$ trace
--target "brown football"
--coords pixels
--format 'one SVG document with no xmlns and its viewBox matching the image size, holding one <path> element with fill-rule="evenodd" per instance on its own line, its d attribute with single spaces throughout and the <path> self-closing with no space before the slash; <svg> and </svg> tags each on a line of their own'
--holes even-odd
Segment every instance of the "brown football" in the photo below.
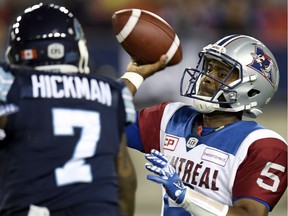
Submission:
<svg viewBox="0 0 288 216">
<path fill-rule="evenodd" d="M 179 63 L 182 59 L 182 50 L 180 41 L 177 35 L 173 29 L 164 19 L 157 15 L 151 12 L 145 10 L 137 9 L 123 9 L 125 10 L 120 10 L 114 13 L 112 17 L 112 24 L 114 33 L 118 41 L 127 53 L 140 65 L 153 63 L 159 60 L 160 56 L 163 54 L 168 54 L 167 66 L 171 66 Z"/>
</svg>

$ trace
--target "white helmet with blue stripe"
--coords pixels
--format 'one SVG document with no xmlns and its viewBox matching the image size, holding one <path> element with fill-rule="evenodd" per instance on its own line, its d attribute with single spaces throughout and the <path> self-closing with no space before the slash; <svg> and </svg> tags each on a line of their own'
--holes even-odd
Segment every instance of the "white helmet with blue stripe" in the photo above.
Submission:
<svg viewBox="0 0 288 216">
<path fill-rule="evenodd" d="M 269 49 L 260 41 L 252 37 L 244 35 L 231 35 L 225 37 L 213 44 L 206 46 L 199 54 L 200 58 L 197 64 L 196 68 L 186 68 L 181 81 L 180 94 L 183 96 L 192 98 L 192 103 L 196 110 L 202 113 L 210 113 L 215 111 L 234 112 L 238 112 L 242 111 L 246 116 L 255 118 L 262 113 L 263 106 L 269 103 L 278 88 L 279 82 L 279 69 L 275 58 Z M 205 70 L 205 62 L 207 59 L 220 61 L 231 69 L 227 76 L 231 75 L 232 71 L 239 71 L 238 79 L 229 84 L 223 82 L 211 77 L 208 70 Z M 219 83 L 219 87 L 211 97 L 203 96 L 198 95 L 200 80 L 204 76 L 210 77 Z M 227 77 L 222 80 L 227 80 Z"/>
</svg>

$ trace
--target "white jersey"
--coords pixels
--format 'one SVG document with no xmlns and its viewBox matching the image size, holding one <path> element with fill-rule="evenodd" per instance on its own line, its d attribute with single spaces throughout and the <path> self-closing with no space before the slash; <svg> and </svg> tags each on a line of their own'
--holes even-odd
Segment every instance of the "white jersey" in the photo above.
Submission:
<svg viewBox="0 0 288 216">
<path fill-rule="evenodd" d="M 287 145 L 282 137 L 273 131 L 267 129 L 253 121 L 239 121 L 235 123 L 214 129 L 205 135 L 197 134 L 197 118 L 200 114 L 192 108 L 182 103 L 166 103 L 145 109 L 139 112 L 137 126 L 139 131 L 137 134 L 132 132 L 128 133 L 128 145 L 148 153 L 154 148 L 159 150 L 167 156 L 181 178 L 186 185 L 207 196 L 224 204 L 232 205 L 234 201 L 244 196 L 248 198 L 254 199 L 266 205 L 269 211 L 274 207 L 284 192 L 287 186 L 286 163 L 287 165 Z M 181 208 L 165 194 L 165 190 L 163 190 L 163 205 L 162 214 L 166 216 L 175 215 L 191 215 L 182 208 Z M 137 144 L 133 146 L 132 141 L 132 136 L 135 143 L 135 135 L 140 135 L 141 145 Z"/>
</svg>

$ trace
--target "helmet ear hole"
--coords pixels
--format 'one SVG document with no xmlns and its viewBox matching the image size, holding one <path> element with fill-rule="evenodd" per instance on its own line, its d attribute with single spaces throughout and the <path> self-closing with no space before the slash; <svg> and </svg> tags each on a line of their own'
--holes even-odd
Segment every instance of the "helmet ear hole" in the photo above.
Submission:
<svg viewBox="0 0 288 216">
<path fill-rule="evenodd" d="M 254 89 L 252 89 L 247 93 L 248 97 L 253 97 L 261 93 L 259 92 L 261 91 Z"/>
</svg>

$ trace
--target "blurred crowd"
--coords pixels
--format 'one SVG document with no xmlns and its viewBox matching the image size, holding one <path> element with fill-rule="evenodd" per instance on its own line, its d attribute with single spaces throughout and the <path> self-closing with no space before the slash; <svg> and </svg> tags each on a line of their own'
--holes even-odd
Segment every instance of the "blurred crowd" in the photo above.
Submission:
<svg viewBox="0 0 288 216">
<path fill-rule="evenodd" d="M 40 2 L 47 3 L 56 3 L 65 6 L 73 12 L 79 19 L 85 30 L 90 52 L 90 67 L 94 70 L 109 76 L 120 76 L 119 71 L 119 46 L 113 34 L 111 23 L 111 17 L 114 11 L 126 8 L 138 8 L 151 11 L 159 15 L 169 22 L 176 31 L 181 41 L 203 41 L 203 44 L 214 42 L 225 35 L 237 33 L 246 34 L 250 35 L 259 39 L 267 45 L 275 55 L 279 65 L 281 73 L 281 77 L 280 87 L 287 96 L 287 6 L 287 1 L 283 0 L 207 0 L 121 0 L 114 1 L 108 0 L 59 0 L 55 1 L 47 0 L 0 0 L 0 56 L 4 58 L 4 48 L 6 44 L 7 28 L 13 18 L 27 7 Z"/>
</svg>

